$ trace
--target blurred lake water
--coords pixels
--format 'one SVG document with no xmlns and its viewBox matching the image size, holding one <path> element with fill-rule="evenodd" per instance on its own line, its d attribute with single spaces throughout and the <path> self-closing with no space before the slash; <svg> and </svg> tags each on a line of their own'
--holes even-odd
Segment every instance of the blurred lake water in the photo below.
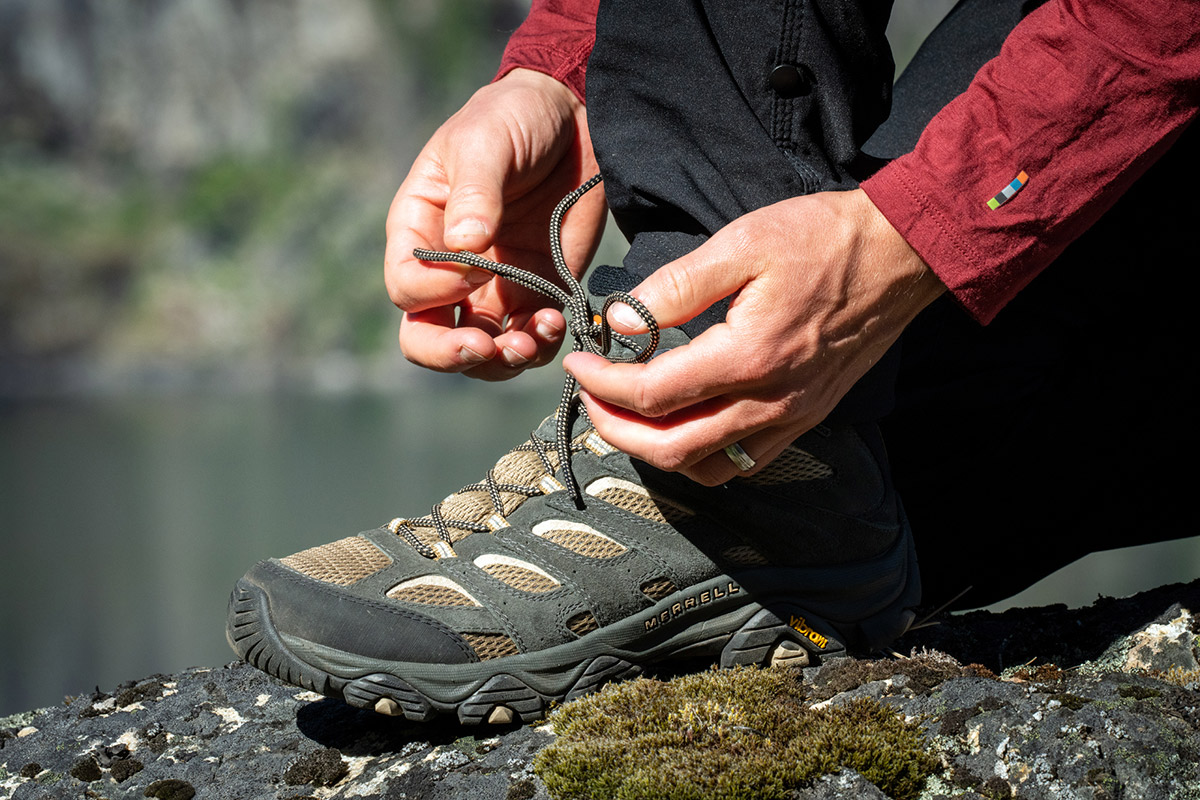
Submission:
<svg viewBox="0 0 1200 800">
<path fill-rule="evenodd" d="M 0 715 L 60 702 L 64 696 L 189 666 L 223 664 L 234 658 L 224 639 L 225 604 L 233 583 L 256 559 L 283 555 L 381 524 L 397 514 L 417 516 L 456 488 L 479 479 L 501 453 L 524 438 L 557 401 L 556 374 L 547 369 L 510 385 L 483 385 L 455 377 L 435 376 L 419 390 L 347 396 L 311 394 L 177 395 L 0 404 L 0 524 L 3 531 L 0 588 Z M 1200 539 L 1095 555 L 1071 566 L 1010 602 L 1024 605 L 1060 602 L 1083 606 L 1102 594 L 1119 595 L 1200 575 Z"/>
</svg>

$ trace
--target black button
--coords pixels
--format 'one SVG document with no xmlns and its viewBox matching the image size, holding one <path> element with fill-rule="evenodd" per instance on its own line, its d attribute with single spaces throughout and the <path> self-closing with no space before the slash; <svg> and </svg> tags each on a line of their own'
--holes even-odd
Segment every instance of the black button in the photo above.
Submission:
<svg viewBox="0 0 1200 800">
<path fill-rule="evenodd" d="M 811 89 L 811 77 L 806 67 L 787 64 L 782 64 L 774 68 L 769 77 L 769 86 L 782 97 L 791 98 L 808 94 Z"/>
</svg>

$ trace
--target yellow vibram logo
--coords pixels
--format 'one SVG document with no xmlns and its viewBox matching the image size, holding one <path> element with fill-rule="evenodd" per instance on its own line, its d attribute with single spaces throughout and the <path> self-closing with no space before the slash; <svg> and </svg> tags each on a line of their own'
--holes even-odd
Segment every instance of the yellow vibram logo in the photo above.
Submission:
<svg viewBox="0 0 1200 800">
<path fill-rule="evenodd" d="M 820 634 L 811 628 L 805 618 L 792 614 L 789 623 L 792 628 L 822 649 L 826 649 L 828 642 L 828 638 Z"/>
</svg>

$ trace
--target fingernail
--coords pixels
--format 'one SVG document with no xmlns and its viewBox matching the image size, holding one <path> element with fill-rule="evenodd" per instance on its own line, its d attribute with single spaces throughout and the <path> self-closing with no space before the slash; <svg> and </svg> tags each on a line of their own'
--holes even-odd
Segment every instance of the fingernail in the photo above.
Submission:
<svg viewBox="0 0 1200 800">
<path fill-rule="evenodd" d="M 555 340 L 561 337 L 562 333 L 562 328 L 545 320 L 538 320 L 535 326 L 535 332 L 542 338 L 548 340 Z"/>
<path fill-rule="evenodd" d="M 444 233 L 444 238 L 457 237 L 474 237 L 488 234 L 486 225 L 480 220 L 472 218 L 467 218 L 460 221 Z"/>
<path fill-rule="evenodd" d="M 471 286 L 477 288 L 489 282 L 492 278 L 493 274 L 485 270 L 477 269 L 471 269 L 464 274 L 464 279 L 466 283 Z"/>
<path fill-rule="evenodd" d="M 525 357 L 513 349 L 505 346 L 502 350 L 502 359 L 508 366 L 521 366 L 528 363 L 529 359 Z"/>
<path fill-rule="evenodd" d="M 480 363 L 488 359 L 483 355 L 466 346 L 461 346 L 459 352 L 459 357 L 462 362 L 473 364 Z"/>
<path fill-rule="evenodd" d="M 635 310 L 627 304 L 621 303 L 616 303 L 610 307 L 609 314 L 611 322 L 615 323 L 625 329 L 635 333 L 640 333 L 648 330 L 645 323 Z"/>
</svg>

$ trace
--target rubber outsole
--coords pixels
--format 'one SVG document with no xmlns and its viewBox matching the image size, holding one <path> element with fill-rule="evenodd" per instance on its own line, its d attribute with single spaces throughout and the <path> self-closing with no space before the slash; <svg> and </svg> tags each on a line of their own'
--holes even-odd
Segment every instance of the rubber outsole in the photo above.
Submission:
<svg viewBox="0 0 1200 800">
<path fill-rule="evenodd" d="M 284 681 L 345 702 L 352 706 L 423 723 L 438 715 L 453 715 L 463 725 L 523 723 L 541 719 L 552 705 L 592 693 L 609 681 L 632 678 L 652 663 L 709 656 L 721 667 L 782 663 L 802 666 L 845 654 L 845 646 L 832 627 L 797 610 L 786 615 L 751 602 L 733 611 L 738 626 L 710 634 L 705 628 L 721 627 L 710 620 L 701 621 L 667 639 L 656 639 L 637 659 L 628 651 L 574 643 L 575 664 L 565 652 L 557 659 L 535 654 L 464 665 L 438 665 L 379 662 L 280 634 L 271 622 L 269 600 L 263 589 L 242 579 L 231 596 L 227 640 L 240 657 L 257 668 Z"/>
</svg>

